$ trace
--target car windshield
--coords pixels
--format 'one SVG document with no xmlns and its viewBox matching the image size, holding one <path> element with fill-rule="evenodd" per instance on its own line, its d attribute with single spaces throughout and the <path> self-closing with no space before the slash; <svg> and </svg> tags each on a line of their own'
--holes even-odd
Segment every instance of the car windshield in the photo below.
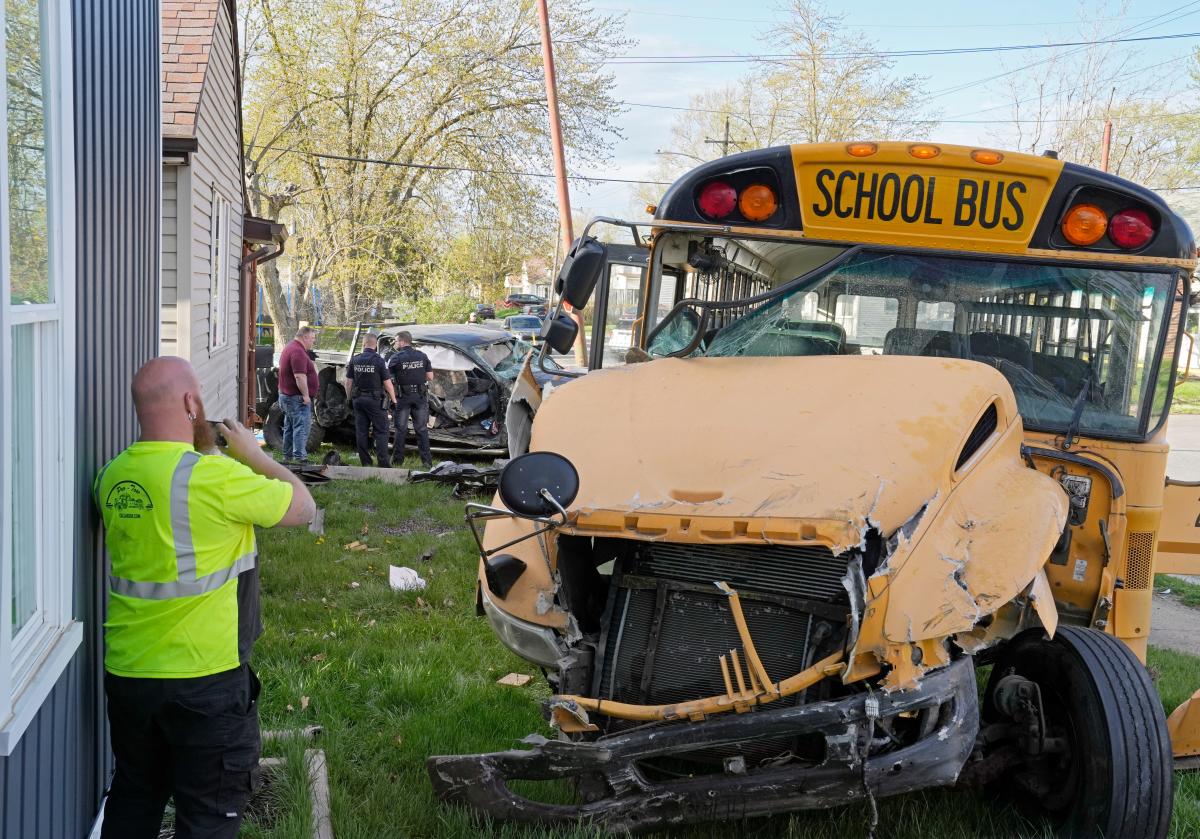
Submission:
<svg viewBox="0 0 1200 839">
<path fill-rule="evenodd" d="M 509 319 L 510 328 L 514 329 L 531 330 L 536 330 L 541 328 L 541 320 L 533 316 L 515 316 Z"/>
<path fill-rule="evenodd" d="M 510 338 L 474 348 L 477 354 L 500 377 L 507 380 L 515 380 L 526 357 L 533 348 L 530 343 L 517 339 Z M 546 358 L 546 365 L 549 369 L 558 370 L 562 369 L 552 358 Z"/>
<path fill-rule="evenodd" d="M 1010 381 L 1026 425 L 1047 430 L 1067 430 L 1078 415 L 1078 429 L 1084 433 L 1132 435 L 1140 431 L 1144 410 L 1157 416 L 1165 407 L 1168 373 L 1158 374 L 1160 345 L 1176 282 L 1170 273 L 885 253 L 863 249 L 778 288 L 778 292 L 754 303 L 733 301 L 724 311 L 741 315 L 714 329 L 707 327 L 723 318 L 705 315 L 703 303 L 679 303 L 660 324 L 647 349 L 652 356 L 681 355 L 695 342 L 702 322 L 707 326 L 690 356 L 786 356 L 852 354 L 889 354 L 973 359 L 994 366 Z"/>
</svg>

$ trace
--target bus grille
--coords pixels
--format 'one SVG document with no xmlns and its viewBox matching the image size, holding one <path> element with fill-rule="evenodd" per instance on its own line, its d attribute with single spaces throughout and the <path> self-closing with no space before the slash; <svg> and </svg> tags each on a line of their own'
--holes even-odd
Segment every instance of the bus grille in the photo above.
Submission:
<svg viewBox="0 0 1200 839">
<path fill-rule="evenodd" d="M 828 548 L 743 545 L 720 546 L 648 543 L 614 570 L 614 592 L 602 646 L 603 653 L 597 695 L 618 701 L 646 704 L 672 703 L 726 693 L 717 657 L 741 646 L 727 598 L 716 589 L 714 582 L 723 580 L 738 591 L 749 630 L 770 679 L 777 681 L 805 669 L 808 643 L 817 620 L 844 625 L 848 598 L 842 584 L 849 556 L 835 557 Z"/>
</svg>

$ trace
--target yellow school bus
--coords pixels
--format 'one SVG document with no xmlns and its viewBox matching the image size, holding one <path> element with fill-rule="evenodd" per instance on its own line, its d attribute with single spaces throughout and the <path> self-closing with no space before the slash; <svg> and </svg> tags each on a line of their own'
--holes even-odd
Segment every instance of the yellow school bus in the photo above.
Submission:
<svg viewBox="0 0 1200 839">
<path fill-rule="evenodd" d="M 429 759 L 438 792 L 498 818 L 550 821 L 587 818 L 615 831 L 817 808 L 947 784 L 997 786 L 1069 837 L 1165 837 L 1172 814 L 1173 769 L 1195 766 L 1200 752 L 1200 701 L 1166 716 L 1144 665 L 1155 570 L 1197 570 L 1200 487 L 1167 479 L 1166 426 L 1196 257 L 1192 233 L 1158 195 L 1133 183 L 1053 157 L 930 143 L 863 143 L 783 146 L 730 156 L 698 167 L 671 186 L 648 223 L 620 222 L 649 250 L 621 353 L 592 346 L 593 371 L 543 397 L 528 385 L 513 404 L 535 412 L 528 449 L 505 470 L 495 504 L 470 508 L 469 520 L 480 529 L 479 608 L 508 647 L 544 668 L 553 692 L 545 711 L 563 739 L 519 751 Z M 607 250 L 588 230 L 572 249 L 558 279 L 559 311 L 544 327 L 548 344 L 564 352 L 576 337 L 564 303 L 590 317 L 596 344 L 612 335 Z M 515 795 L 508 780 L 571 778 L 581 797 L 574 805 L 546 805 Z"/>
</svg>

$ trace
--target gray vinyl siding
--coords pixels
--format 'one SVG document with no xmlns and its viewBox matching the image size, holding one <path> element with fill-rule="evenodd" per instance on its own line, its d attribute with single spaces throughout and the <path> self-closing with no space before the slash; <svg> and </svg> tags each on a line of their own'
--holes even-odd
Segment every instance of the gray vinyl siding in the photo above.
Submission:
<svg viewBox="0 0 1200 839">
<path fill-rule="evenodd" d="M 238 416 L 239 271 L 243 212 L 241 159 L 237 109 L 236 70 L 233 51 L 233 31 L 227 3 L 218 4 L 217 22 L 196 123 L 197 150 L 191 155 L 191 213 L 190 262 L 191 268 L 190 319 L 181 318 L 180 329 L 189 328 L 191 350 L 189 357 L 200 379 L 207 413 L 214 417 Z M 228 287 L 227 344 L 210 352 L 211 311 L 213 304 L 212 273 L 212 219 L 214 190 L 229 203 L 228 240 L 225 255 L 225 281 Z"/>
<path fill-rule="evenodd" d="M 186 341 L 182 350 L 178 338 L 178 324 L 181 299 L 179 294 L 177 269 L 179 247 L 177 231 L 179 223 L 178 186 L 180 166 L 172 164 L 162 166 L 162 203 L 161 292 L 160 352 L 164 355 L 179 355 L 186 352 Z M 186 294 L 182 299 L 182 305 L 186 307 Z"/>
<path fill-rule="evenodd" d="M 105 564 L 97 516 L 90 502 L 90 485 L 97 468 L 136 438 L 136 421 L 127 393 L 136 367 L 158 352 L 160 147 L 158 3 L 151 0 L 73 0 L 71 7 L 74 52 L 77 331 L 70 345 L 78 408 L 76 431 L 75 614 L 84 626 L 84 642 L 11 755 L 0 759 L 0 838 L 5 839 L 83 839 L 93 823 L 112 767 L 103 702 L 102 669 Z"/>
</svg>

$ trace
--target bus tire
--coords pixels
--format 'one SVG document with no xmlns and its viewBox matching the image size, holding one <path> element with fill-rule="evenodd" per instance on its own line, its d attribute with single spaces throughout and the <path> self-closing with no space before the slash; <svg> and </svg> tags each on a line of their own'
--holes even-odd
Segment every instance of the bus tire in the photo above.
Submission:
<svg viewBox="0 0 1200 839">
<path fill-rule="evenodd" d="M 984 704 L 985 719 L 1001 717 L 995 702 L 996 683 L 1006 675 L 1014 673 L 1038 684 L 1049 735 L 1067 738 L 1066 753 L 1027 760 L 1002 784 L 1009 790 L 1021 790 L 1020 804 L 1055 823 L 1061 839 L 1101 839 L 1117 837 L 1164 839 L 1169 831 L 1173 802 L 1173 774 L 1172 753 L 1162 705 L 1147 670 L 1122 641 L 1094 629 L 1060 626 L 1053 640 L 1041 629 L 1024 631 L 1005 646 L 993 669 Z"/>
</svg>

